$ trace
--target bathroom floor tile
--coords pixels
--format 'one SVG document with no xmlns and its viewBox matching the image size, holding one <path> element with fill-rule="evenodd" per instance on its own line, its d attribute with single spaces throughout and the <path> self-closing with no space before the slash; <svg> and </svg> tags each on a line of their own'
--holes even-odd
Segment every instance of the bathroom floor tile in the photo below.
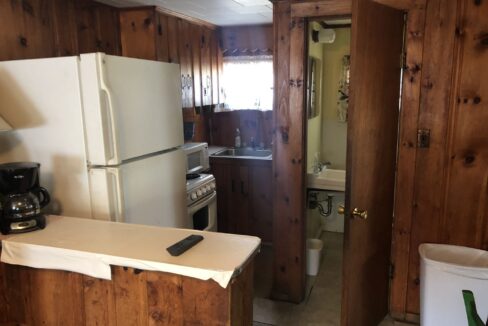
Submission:
<svg viewBox="0 0 488 326">
<path fill-rule="evenodd" d="M 323 232 L 321 238 L 325 242 L 318 276 L 307 276 L 306 298 L 301 304 L 295 304 L 270 300 L 272 277 L 272 246 L 263 246 L 255 261 L 254 300 L 254 321 L 253 326 L 330 326 L 340 325 L 342 280 L 343 240 L 343 233 Z M 412 326 L 412 324 L 399 323 L 387 316 L 378 326 Z"/>
<path fill-rule="evenodd" d="M 324 242 L 320 269 L 317 276 L 307 276 L 306 298 L 301 304 L 295 304 L 270 300 L 272 273 L 272 248 L 264 245 L 260 254 L 256 257 L 255 274 L 254 322 L 259 324 L 283 326 L 294 325 L 302 326 L 335 325 L 340 325 L 340 314 L 342 275 L 342 259 L 343 237 L 342 233 L 324 232 L 321 238 Z"/>
</svg>

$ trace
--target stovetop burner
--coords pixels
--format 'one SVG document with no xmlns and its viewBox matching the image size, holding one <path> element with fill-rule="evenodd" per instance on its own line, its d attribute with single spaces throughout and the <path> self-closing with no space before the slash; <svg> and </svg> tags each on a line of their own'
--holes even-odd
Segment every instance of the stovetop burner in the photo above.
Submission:
<svg viewBox="0 0 488 326">
<path fill-rule="evenodd" d="M 189 173 L 191 174 L 186 174 L 186 180 L 190 180 L 199 178 L 200 176 L 200 174 L 194 173 Z"/>
</svg>

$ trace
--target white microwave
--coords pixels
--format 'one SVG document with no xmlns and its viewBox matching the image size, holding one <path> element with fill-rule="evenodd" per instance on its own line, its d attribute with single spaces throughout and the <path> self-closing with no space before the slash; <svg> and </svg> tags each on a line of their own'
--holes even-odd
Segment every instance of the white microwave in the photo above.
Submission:
<svg viewBox="0 0 488 326">
<path fill-rule="evenodd" d="M 210 167 L 209 164 L 208 143 L 185 143 L 182 148 L 186 154 L 187 158 L 187 173 L 198 173 L 209 170 Z"/>
</svg>

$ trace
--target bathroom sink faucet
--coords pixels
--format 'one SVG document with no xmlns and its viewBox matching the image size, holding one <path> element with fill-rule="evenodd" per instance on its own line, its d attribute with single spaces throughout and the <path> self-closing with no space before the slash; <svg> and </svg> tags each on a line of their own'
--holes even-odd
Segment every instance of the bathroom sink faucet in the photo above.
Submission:
<svg viewBox="0 0 488 326">
<path fill-rule="evenodd" d="M 321 163 L 323 162 L 316 161 L 313 166 L 313 173 L 317 174 L 321 172 L 323 170 L 329 168 L 329 167 L 331 164 L 332 163 L 328 161 Z"/>
<path fill-rule="evenodd" d="M 320 163 L 321 167 L 321 170 L 325 168 L 327 169 L 328 168 L 331 166 L 331 162 L 329 161 L 325 161 L 327 162 Z"/>
</svg>

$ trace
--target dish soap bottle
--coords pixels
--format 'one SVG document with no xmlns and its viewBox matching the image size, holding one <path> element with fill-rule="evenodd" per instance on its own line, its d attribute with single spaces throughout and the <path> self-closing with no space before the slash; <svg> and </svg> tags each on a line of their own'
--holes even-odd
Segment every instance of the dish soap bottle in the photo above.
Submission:
<svg viewBox="0 0 488 326">
<path fill-rule="evenodd" d="M 240 132 L 239 128 L 236 129 L 235 144 L 235 148 L 240 148 L 241 146 L 241 141 Z"/>
</svg>

